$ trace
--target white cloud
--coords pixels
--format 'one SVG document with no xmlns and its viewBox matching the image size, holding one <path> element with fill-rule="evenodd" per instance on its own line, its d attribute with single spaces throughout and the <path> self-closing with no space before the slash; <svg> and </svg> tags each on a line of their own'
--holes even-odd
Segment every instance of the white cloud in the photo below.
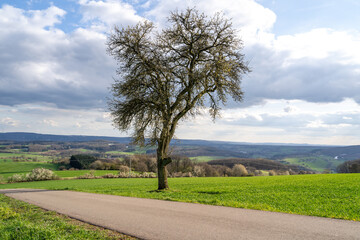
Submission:
<svg viewBox="0 0 360 240">
<path fill-rule="evenodd" d="M 19 123 L 20 122 L 9 117 L 4 117 L 6 118 L 1 119 L 1 123 L 2 123 L 8 126 L 14 127 L 18 126 Z"/>
<path fill-rule="evenodd" d="M 167 1 L 163 0 L 142 2 L 113 0 L 78 0 L 81 11 L 81 26 L 68 34 L 60 29 L 60 24 L 68 15 L 65 11 L 55 6 L 40 10 L 23 10 L 4 4 L 0 9 L 0 105 L 0 123 L 7 130 L 96 135 L 113 135 L 118 132 L 113 130 L 108 113 L 104 113 L 105 101 L 112 78 L 115 74 L 116 64 L 105 52 L 106 33 L 114 24 L 126 26 L 141 21 L 146 17 L 163 27 L 170 11 L 195 6 L 210 16 L 217 12 L 221 11 L 232 20 L 234 27 L 240 29 L 240 35 L 244 41 L 244 53 L 253 71 L 243 79 L 243 89 L 245 93 L 245 102 L 239 105 L 229 102 L 229 107 L 222 112 L 223 118 L 214 123 L 205 115 L 183 123 L 176 133 L 179 138 L 198 138 L 252 142 L 279 142 L 353 144 L 360 141 L 360 106 L 360 80 L 360 34 L 359 30 L 339 31 L 328 28 L 320 28 L 292 35 L 276 36 L 271 32 L 276 19 L 275 13 L 252 0 L 224 1 L 208 0 Z M 140 16 L 137 10 L 146 11 Z"/>
<path fill-rule="evenodd" d="M 292 59 L 311 58 L 316 59 L 333 58 L 337 61 L 345 64 L 350 63 L 354 64 L 355 63 L 360 64 L 360 32 L 355 31 L 347 32 L 321 28 L 323 29 L 314 29 L 309 32 L 292 35 L 279 36 L 274 43 L 274 47 L 279 51 L 286 51 L 290 52 L 290 58 Z"/>
<path fill-rule="evenodd" d="M 26 11 L 5 5 L 0 10 L 0 104 L 12 105 L 33 102 L 53 103 L 64 108 L 91 107 L 105 106 L 105 100 L 116 66 L 114 61 L 106 53 L 106 34 L 92 31 L 88 29 L 78 28 L 71 33 L 67 34 L 54 26 L 66 12 L 54 6 L 44 10 Z"/>
<path fill-rule="evenodd" d="M 55 6 L 52 6 L 45 10 L 31 10 L 27 11 L 7 5 L 3 5 L 0 9 L 0 23 L 1 21 L 0 29 L 6 29 L 10 30 L 21 29 L 24 31 L 28 31 L 30 29 L 24 28 L 29 25 L 37 29 L 41 29 L 45 27 L 52 27 L 56 24 L 61 22 L 61 18 L 65 16 L 66 12 L 63 10 Z M 13 25 L 14 20 L 19 24 Z"/>
<path fill-rule="evenodd" d="M 137 15 L 136 11 L 133 6 L 129 4 L 122 1 L 116 0 L 80 0 L 79 3 L 80 4 L 83 16 L 82 19 L 83 22 L 90 22 L 93 28 L 102 31 L 108 31 L 109 27 L 113 27 L 115 25 L 126 26 L 135 24 L 140 21 L 144 20 L 141 16 Z"/>
<path fill-rule="evenodd" d="M 117 136 L 126 136 L 126 135 L 114 130 L 114 129 L 109 118 L 109 113 L 105 112 L 101 109 L 61 109 L 51 104 L 32 104 L 22 104 L 12 107 L 0 105 L 0 130 L 8 132 L 14 131 L 21 132 L 32 132 L 58 134 L 79 135 Z M 11 111 L 15 109 L 17 111 Z"/>
<path fill-rule="evenodd" d="M 240 29 L 240 35 L 244 42 L 244 51 L 246 59 L 250 61 L 250 66 L 253 71 L 243 79 L 243 89 L 245 93 L 245 99 L 243 104 L 236 104 L 230 101 L 228 107 L 248 106 L 254 104 L 260 104 L 267 99 L 300 99 L 312 102 L 339 102 L 346 98 L 352 98 L 360 102 L 359 92 L 360 86 L 359 80 L 360 76 L 360 32 L 355 30 L 351 31 L 337 31 L 328 28 L 314 29 L 310 31 L 293 35 L 276 36 L 270 32 L 276 20 L 275 13 L 252 0 L 230 1 L 217 1 L 213 0 L 209 1 L 202 0 L 198 1 L 171 1 L 159 0 L 156 6 L 144 15 L 156 21 L 160 26 L 164 26 L 169 12 L 175 9 L 182 9 L 195 6 L 201 11 L 210 16 L 217 12 L 221 11 L 232 21 L 235 28 Z"/>
<path fill-rule="evenodd" d="M 216 12 L 222 12 L 228 18 L 230 18 L 235 28 L 240 29 L 240 33 L 239 33 L 246 44 L 251 44 L 259 42 L 266 42 L 274 36 L 270 32 L 276 20 L 276 16 L 275 13 L 252 0 L 236 0 L 238 1 L 226 0 L 221 1 L 215 0 L 186 0 L 188 1 L 176 0 L 171 1 L 165 0 L 159 0 L 154 8 L 148 11 L 145 16 L 155 21 L 161 26 L 165 26 L 167 17 L 169 16 L 170 11 L 179 10 L 183 10 L 186 8 L 191 8 L 196 7 L 201 12 L 203 12 L 209 16 L 213 16 Z"/>
<path fill-rule="evenodd" d="M 184 122 L 180 126 L 176 137 L 183 138 L 188 138 L 197 139 L 199 135 L 206 139 L 245 142 L 285 142 L 289 143 L 334 144 L 357 144 L 360 140 L 360 110 L 360 106 L 352 100 L 348 99 L 338 103 L 313 103 L 300 100 L 267 100 L 263 105 L 256 105 L 243 109 L 227 109 L 222 111 L 222 118 L 217 119 L 214 124 L 209 116 L 204 115 L 198 118 Z M 285 112 L 283 109 L 289 106 L 297 111 Z"/>
<path fill-rule="evenodd" d="M 60 124 L 56 121 L 49 119 L 45 119 L 41 122 L 52 127 L 58 127 L 59 125 Z"/>
</svg>

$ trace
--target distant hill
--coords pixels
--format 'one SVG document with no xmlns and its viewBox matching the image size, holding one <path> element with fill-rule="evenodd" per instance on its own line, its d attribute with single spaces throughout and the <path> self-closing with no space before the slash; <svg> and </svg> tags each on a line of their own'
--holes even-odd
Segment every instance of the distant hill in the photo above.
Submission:
<svg viewBox="0 0 360 240">
<path fill-rule="evenodd" d="M 111 141 L 122 143 L 129 143 L 131 140 L 131 138 L 125 137 L 115 137 L 97 136 L 93 136 L 71 135 L 62 135 L 42 134 L 22 132 L 9 132 L 7 133 L 0 133 L 0 141 L 7 141 L 30 142 L 37 142 L 35 141 L 42 142 L 85 142 L 102 140 Z"/>
<path fill-rule="evenodd" d="M 360 159 L 360 145 L 354 145 L 356 146 L 337 147 L 330 148 L 326 149 L 322 149 L 317 151 L 316 152 L 323 155 L 331 156 L 337 159 L 348 160 Z"/>
<path fill-rule="evenodd" d="M 330 169 L 336 172 L 336 167 L 345 161 L 351 160 L 360 159 L 360 146 L 328 146 L 310 145 L 302 144 L 298 145 L 294 144 L 257 144 L 219 141 L 193 140 L 176 139 L 172 141 L 171 150 L 172 154 L 190 157 L 209 156 L 220 159 L 226 158 L 258 159 L 260 158 L 274 160 L 278 162 L 283 163 L 301 166 L 305 168 L 310 168 L 319 171 L 326 169 Z M 103 141 L 117 142 L 123 144 L 129 144 L 132 138 L 126 137 L 87 136 L 77 135 L 63 135 L 43 134 L 20 132 L 9 132 L 7 133 L 0 133 L 0 141 L 27 142 L 80 142 Z M 154 153 L 157 151 L 153 148 L 149 148 L 146 153 Z"/>
</svg>

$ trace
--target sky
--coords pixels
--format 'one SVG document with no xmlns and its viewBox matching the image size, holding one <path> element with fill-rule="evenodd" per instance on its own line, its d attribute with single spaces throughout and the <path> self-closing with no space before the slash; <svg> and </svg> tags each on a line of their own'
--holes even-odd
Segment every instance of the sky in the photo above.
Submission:
<svg viewBox="0 0 360 240">
<path fill-rule="evenodd" d="M 176 138 L 261 143 L 285 143 L 343 145 L 360 145 L 360 1 L 356 0 L 200 0 L 57 0 L 50 1 L 38 0 L 0 0 L 0 132 L 32 132 L 49 134 L 117 136 L 129 136 L 130 132 L 121 132 L 114 128 L 107 106 L 107 99 L 111 96 L 109 90 L 116 76 L 116 61 L 106 53 L 106 41 L 114 26 L 131 26 L 146 19 L 155 23 L 159 30 L 166 25 L 166 19 L 171 11 L 194 7 L 209 16 L 221 11 L 232 22 L 244 44 L 243 52 L 253 72 L 244 76 L 241 85 L 245 95 L 242 103 L 230 102 L 222 108 L 221 116 L 214 123 L 206 113 L 180 123 L 176 133 Z"/>
</svg>

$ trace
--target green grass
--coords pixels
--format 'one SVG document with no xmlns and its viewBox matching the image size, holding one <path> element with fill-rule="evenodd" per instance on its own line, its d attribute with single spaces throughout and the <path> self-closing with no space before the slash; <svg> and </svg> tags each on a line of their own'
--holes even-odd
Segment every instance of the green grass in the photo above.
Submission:
<svg viewBox="0 0 360 240">
<path fill-rule="evenodd" d="M 71 239 L 77 240 L 78 239 L 132 239 L 127 236 L 97 227 L 86 224 L 80 222 L 63 216 L 51 211 L 47 211 L 43 210 L 38 207 L 5 196 L 0 193 L 0 239 L 4 240 L 23 239 Z"/>
<path fill-rule="evenodd" d="M 32 169 L 37 168 L 44 168 L 53 170 L 57 170 L 57 168 L 58 168 L 56 164 L 49 163 L 35 162 L 0 162 L 0 176 L 7 177 L 11 176 L 14 174 L 21 174 L 31 172 Z"/>
<path fill-rule="evenodd" d="M 77 170 L 75 171 L 54 171 L 54 173 L 60 177 L 68 178 L 69 177 L 75 177 L 83 175 L 87 173 L 90 173 L 91 170 Z M 93 170 L 95 176 L 102 176 L 109 173 L 116 174 L 120 172 L 117 170 Z"/>
<path fill-rule="evenodd" d="M 336 168 L 339 164 L 343 163 L 343 161 L 328 157 L 328 156 L 310 156 L 306 157 L 300 157 L 288 158 L 282 159 L 285 161 L 291 164 L 299 165 L 302 166 L 321 172 L 325 170 L 326 169 L 336 169 Z"/>
<path fill-rule="evenodd" d="M 328 175 L 307 175 L 239 178 L 179 178 L 169 179 L 171 190 L 167 191 L 155 191 L 157 186 L 157 179 L 97 179 L 54 181 L 31 182 L 0 185 L 0 188 L 34 188 L 68 190 L 147 198 L 198 203 L 234 207 L 254 209 L 299 214 L 342 219 L 360 221 L 360 174 L 330 174 Z"/>
<path fill-rule="evenodd" d="M 30 172 L 35 168 L 44 168 L 49 169 L 54 171 L 54 173 L 60 177 L 67 178 L 80 176 L 90 172 L 90 170 L 86 170 L 66 171 L 57 171 L 58 167 L 56 164 L 49 163 L 29 162 L 0 162 L 0 175 L 4 178 L 6 178 L 15 174 L 25 174 Z M 97 176 L 102 176 L 109 173 L 116 174 L 120 171 L 116 170 L 94 170 L 94 175 Z"/>
<path fill-rule="evenodd" d="M 50 156 L 42 155 L 38 153 L 28 153 L 23 152 L 21 153 L 0 153 L 0 159 L 3 160 L 11 161 L 13 157 L 14 158 L 29 159 L 35 159 L 35 158 L 39 160 L 40 161 L 50 161 L 52 160 Z"/>
</svg>

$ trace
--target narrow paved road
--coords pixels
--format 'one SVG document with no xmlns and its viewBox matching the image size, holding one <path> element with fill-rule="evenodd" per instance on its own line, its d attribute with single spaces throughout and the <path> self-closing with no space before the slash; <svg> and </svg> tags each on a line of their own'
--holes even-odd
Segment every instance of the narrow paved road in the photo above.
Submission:
<svg viewBox="0 0 360 240">
<path fill-rule="evenodd" d="M 45 209 L 52 210 L 89 223 L 114 230 L 143 239 L 164 239 L 168 240 L 185 239 L 290 239 L 360 239 L 360 222 L 347 221 L 323 218 L 278 213 L 223 207 L 145 199 L 66 191 L 59 191 L 26 189 L 0 190 L 0 192 L 8 196 L 37 205 Z"/>
</svg>

